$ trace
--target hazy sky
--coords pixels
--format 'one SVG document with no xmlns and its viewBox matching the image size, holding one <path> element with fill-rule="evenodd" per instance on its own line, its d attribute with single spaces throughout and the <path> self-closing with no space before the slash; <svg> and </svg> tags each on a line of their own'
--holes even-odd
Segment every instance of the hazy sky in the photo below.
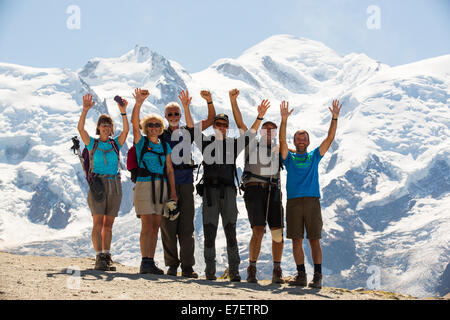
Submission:
<svg viewBox="0 0 450 320">
<path fill-rule="evenodd" d="M 80 68 L 92 57 L 117 57 L 131 50 L 137 44 L 146 46 L 170 59 L 177 61 L 190 72 L 201 71 L 218 59 L 226 57 L 236 58 L 245 50 L 274 34 L 288 34 L 320 41 L 342 55 L 352 52 L 365 53 L 370 57 L 390 65 L 398 65 L 450 53 L 450 0 L 313 0 L 281 0 L 277 1 L 261 0 L 218 1 L 206 0 L 129 1 L 45 0 L 0 0 L 0 62 L 6 62 L 39 67 L 67 67 L 74 70 Z M 69 29 L 66 22 L 73 14 L 66 12 L 70 5 L 76 5 L 80 10 L 80 29 Z M 367 9 L 373 5 L 379 8 L 379 20 L 375 20 L 374 12 L 367 13 Z M 369 19 L 373 26 L 379 21 L 380 29 L 371 29 L 366 25 Z"/>
</svg>

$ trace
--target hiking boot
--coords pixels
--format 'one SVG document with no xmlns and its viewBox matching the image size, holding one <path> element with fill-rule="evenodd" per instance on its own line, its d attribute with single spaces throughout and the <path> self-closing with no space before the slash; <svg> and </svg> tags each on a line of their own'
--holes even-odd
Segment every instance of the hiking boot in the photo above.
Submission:
<svg viewBox="0 0 450 320">
<path fill-rule="evenodd" d="M 183 277 L 192 278 L 198 278 L 198 274 L 194 272 L 193 268 L 192 267 L 188 267 L 186 268 L 182 268 L 182 275 Z"/>
<path fill-rule="evenodd" d="M 229 275 L 228 275 L 231 282 L 240 282 L 241 280 L 241 278 L 238 271 L 237 270 L 235 271 L 229 271 Z"/>
<path fill-rule="evenodd" d="M 105 271 L 108 270 L 108 263 L 106 259 L 104 254 L 102 253 L 98 254 L 96 256 L 95 266 L 94 269 L 97 270 Z"/>
<path fill-rule="evenodd" d="M 292 280 L 289 281 L 289 285 L 292 286 L 301 286 L 303 287 L 307 285 L 307 277 L 305 272 L 301 271 L 297 273 L 296 277 Z"/>
<path fill-rule="evenodd" d="M 164 273 L 164 271 L 160 269 L 155 265 L 154 261 L 144 260 L 141 261 L 140 272 L 142 274 L 150 274 L 163 275 Z"/>
<path fill-rule="evenodd" d="M 322 275 L 321 273 L 315 272 L 313 278 L 313 279 L 308 285 L 308 287 L 315 288 L 319 289 L 322 288 Z"/>
<path fill-rule="evenodd" d="M 169 266 L 169 268 L 166 274 L 172 276 L 177 276 L 177 271 L 178 267 L 176 266 Z"/>
<path fill-rule="evenodd" d="M 107 270 L 110 271 L 116 271 L 116 267 L 114 266 L 113 265 L 114 262 L 113 261 L 110 253 L 108 253 L 104 254 L 104 255 L 107 265 Z"/>
<path fill-rule="evenodd" d="M 257 281 L 256 274 L 257 270 L 255 266 L 249 265 L 247 269 L 247 282 L 252 283 L 257 283 L 258 279 Z"/>
<path fill-rule="evenodd" d="M 150 261 L 144 260 L 141 261 L 140 269 L 140 273 L 142 274 L 146 274 L 150 273 Z"/>
<path fill-rule="evenodd" d="M 286 282 L 282 279 L 282 270 L 280 266 L 273 268 L 272 284 L 282 284 Z"/>
<path fill-rule="evenodd" d="M 207 265 L 205 269 L 205 275 L 207 280 L 213 280 L 211 281 L 217 280 L 216 273 L 216 269 L 215 264 L 207 264 Z"/>
<path fill-rule="evenodd" d="M 164 271 L 161 269 L 157 267 L 155 263 L 150 263 L 149 272 L 151 274 L 160 275 L 164 275 Z"/>
<path fill-rule="evenodd" d="M 215 274 L 216 273 L 210 273 L 206 272 L 205 275 L 207 280 L 211 280 L 212 281 L 217 280 L 217 278 Z"/>
</svg>

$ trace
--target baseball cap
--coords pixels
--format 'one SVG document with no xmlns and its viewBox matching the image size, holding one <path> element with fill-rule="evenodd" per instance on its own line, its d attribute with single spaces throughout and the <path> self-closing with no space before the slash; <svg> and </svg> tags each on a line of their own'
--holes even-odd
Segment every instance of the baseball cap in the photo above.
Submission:
<svg viewBox="0 0 450 320">
<path fill-rule="evenodd" d="M 229 123 L 229 119 L 227 115 L 223 113 L 221 113 L 215 116 L 217 117 L 214 118 L 214 122 L 218 120 L 223 120 L 227 122 L 228 123 Z"/>
</svg>

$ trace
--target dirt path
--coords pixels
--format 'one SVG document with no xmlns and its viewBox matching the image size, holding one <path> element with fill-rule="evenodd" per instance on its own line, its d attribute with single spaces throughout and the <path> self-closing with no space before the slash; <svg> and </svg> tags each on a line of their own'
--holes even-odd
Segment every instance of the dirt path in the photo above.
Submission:
<svg viewBox="0 0 450 320">
<path fill-rule="evenodd" d="M 93 270 L 94 260 L 89 258 L 72 258 L 29 256 L 17 255 L 0 252 L 0 299 L 4 300 L 17 299 L 67 299 L 71 300 L 76 299 L 120 299 L 199 300 L 231 300 L 235 299 L 250 300 L 270 300 L 335 299 L 355 300 L 380 299 L 391 299 L 400 300 L 417 298 L 409 296 L 379 291 L 349 290 L 329 287 L 325 287 L 320 290 L 307 288 L 292 287 L 285 284 L 281 285 L 272 284 L 267 280 L 261 281 L 257 284 L 251 284 L 244 281 L 237 283 L 231 283 L 225 280 L 211 281 L 204 279 L 189 279 L 181 277 L 146 275 L 140 275 L 137 268 L 116 264 L 117 272 L 105 272 Z"/>
</svg>

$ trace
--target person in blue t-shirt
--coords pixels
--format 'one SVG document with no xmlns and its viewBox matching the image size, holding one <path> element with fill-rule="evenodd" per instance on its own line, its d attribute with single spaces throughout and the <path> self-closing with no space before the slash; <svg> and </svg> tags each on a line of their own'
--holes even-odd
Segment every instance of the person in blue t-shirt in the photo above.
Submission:
<svg viewBox="0 0 450 320">
<path fill-rule="evenodd" d="M 314 278 L 307 286 L 320 289 L 322 285 L 322 251 L 320 242 L 323 223 L 320 204 L 320 195 L 318 167 L 320 161 L 329 148 L 335 136 L 337 126 L 337 122 L 341 107 L 338 100 L 333 100 L 330 110 L 332 118 L 328 134 L 319 147 L 310 152 L 306 151 L 310 143 L 308 132 L 304 130 L 298 130 L 294 135 L 295 152 L 289 151 L 286 139 L 286 132 L 287 120 L 293 110 L 288 110 L 288 102 L 283 101 L 280 106 L 281 119 L 280 132 L 280 152 L 287 171 L 287 182 L 286 186 L 287 192 L 286 217 L 287 231 L 287 238 L 292 239 L 294 259 L 296 263 L 298 272 L 294 280 L 289 283 L 293 285 L 306 286 L 307 280 L 304 263 L 304 254 L 302 244 L 305 228 L 307 233 L 314 265 Z"/>
<path fill-rule="evenodd" d="M 122 190 L 119 172 L 119 161 L 120 157 L 119 150 L 125 142 L 129 131 L 129 126 L 126 113 L 127 101 L 122 99 L 123 105 L 118 104 L 121 114 L 123 122 L 123 129 L 120 135 L 113 139 L 109 138 L 114 134 L 114 125 L 111 117 L 107 114 L 102 114 L 97 122 L 96 134 L 100 136 L 96 140 L 88 134 L 84 127 L 87 114 L 94 104 L 92 95 L 88 94 L 83 97 L 83 110 L 78 125 L 78 130 L 83 141 L 90 154 L 90 171 L 101 179 L 105 190 L 105 200 L 97 201 L 94 197 L 90 189 L 88 193 L 88 202 L 93 218 L 92 242 L 96 253 L 96 258 L 95 269 L 104 270 L 113 270 L 110 250 L 112 235 L 112 227 L 115 219 L 118 215 L 122 197 Z"/>
<path fill-rule="evenodd" d="M 140 269 L 140 273 L 147 273 L 163 275 L 164 271 L 158 268 L 154 261 L 154 255 L 165 202 L 170 194 L 170 200 L 179 201 L 176 193 L 174 171 L 171 159 L 171 154 L 172 150 L 168 144 L 159 138 L 164 129 L 164 122 L 161 116 L 154 114 L 146 115 L 141 122 L 139 116 L 141 107 L 145 100 L 150 94 L 146 91 L 137 88 L 133 95 L 136 101 L 132 114 L 131 120 L 133 128 L 134 143 L 139 167 L 138 175 L 133 195 L 136 215 L 141 219 L 140 250 L 141 248 L 142 259 Z"/>
<path fill-rule="evenodd" d="M 180 214 L 178 218 L 172 221 L 169 218 L 163 217 L 161 223 L 161 237 L 163 245 L 165 263 L 168 268 L 167 274 L 173 276 L 177 276 L 177 270 L 181 263 L 182 276 L 192 278 L 198 278 L 198 274 L 194 272 L 193 267 L 195 263 L 194 254 L 195 243 L 194 234 L 194 221 L 195 209 L 194 202 L 193 167 L 191 145 L 194 140 L 194 129 L 187 126 L 180 127 L 180 121 L 182 113 L 180 105 L 175 102 L 169 102 L 165 108 L 165 117 L 168 122 L 169 128 L 165 129 L 160 137 L 162 141 L 167 142 L 174 151 L 172 154 L 172 160 L 174 169 L 176 189 Z M 201 130 L 205 130 L 213 124 L 215 115 L 215 111 L 210 92 L 203 89 L 200 94 L 207 102 L 208 111 L 208 115 L 206 119 L 201 121 Z M 189 108 L 192 99 L 188 91 L 182 90 L 178 97 L 183 105 L 185 117 L 190 118 Z M 192 119 L 185 119 L 187 124 Z"/>
</svg>

